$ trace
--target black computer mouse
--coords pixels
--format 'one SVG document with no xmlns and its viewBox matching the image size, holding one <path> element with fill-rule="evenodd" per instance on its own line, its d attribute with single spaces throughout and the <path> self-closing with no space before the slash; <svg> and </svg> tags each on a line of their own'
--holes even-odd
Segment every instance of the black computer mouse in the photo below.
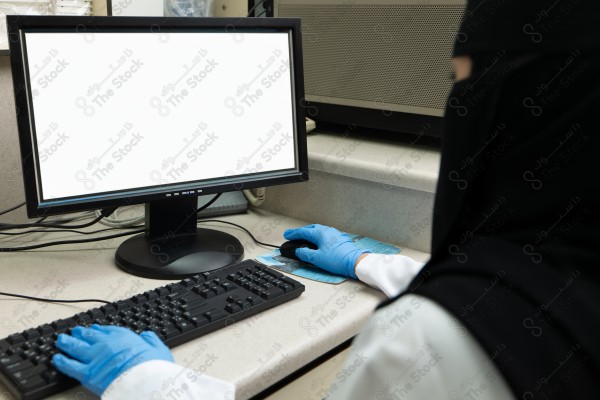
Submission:
<svg viewBox="0 0 600 400">
<path fill-rule="evenodd" d="M 295 250 L 299 248 L 309 248 L 315 250 L 319 249 L 315 244 L 311 242 L 306 240 L 299 239 L 297 240 L 291 240 L 283 243 L 280 247 L 280 251 L 281 255 L 287 258 L 299 261 L 303 261 L 296 256 Z"/>
</svg>

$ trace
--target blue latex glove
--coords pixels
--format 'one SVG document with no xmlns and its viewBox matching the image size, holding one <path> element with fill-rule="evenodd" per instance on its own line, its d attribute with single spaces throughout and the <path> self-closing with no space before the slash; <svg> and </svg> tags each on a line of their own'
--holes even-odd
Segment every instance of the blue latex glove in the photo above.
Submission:
<svg viewBox="0 0 600 400">
<path fill-rule="evenodd" d="M 111 383 L 122 373 L 138 364 L 151 360 L 159 360 L 174 361 L 169 349 L 154 332 L 148 331 L 143 332 L 139 335 L 124 327 L 93 325 L 89 328 L 79 326 L 72 329 L 71 335 L 59 334 L 56 344 L 57 348 L 74 358 L 72 359 L 57 353 L 53 358 L 53 363 L 59 371 L 81 382 L 83 386 L 95 394 L 100 396 Z"/>
<path fill-rule="evenodd" d="M 306 248 L 300 248 L 296 250 L 296 256 L 302 260 L 315 265 L 323 269 L 336 274 L 358 279 L 356 275 L 354 266 L 359 256 L 369 251 L 357 247 L 351 240 L 349 235 L 332 227 L 315 224 L 295 229 L 290 229 L 284 232 L 284 237 L 288 240 L 304 239 L 315 244 L 319 250 L 314 250 Z"/>
</svg>

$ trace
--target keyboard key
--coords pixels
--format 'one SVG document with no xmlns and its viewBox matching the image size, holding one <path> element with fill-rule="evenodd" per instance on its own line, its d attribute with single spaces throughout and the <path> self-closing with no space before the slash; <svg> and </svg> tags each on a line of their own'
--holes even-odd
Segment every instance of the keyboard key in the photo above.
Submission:
<svg viewBox="0 0 600 400">
<path fill-rule="evenodd" d="M 296 283 L 294 283 L 294 281 L 285 277 L 280 278 L 278 279 L 283 282 L 285 284 L 292 286 L 294 288 L 296 287 Z"/>
<path fill-rule="evenodd" d="M 180 331 L 176 328 L 173 325 L 172 327 L 164 328 L 161 331 L 161 332 L 164 336 L 165 339 L 170 339 L 175 337 L 180 334 Z"/>
<path fill-rule="evenodd" d="M 283 283 L 282 283 L 277 286 L 286 292 L 292 291 L 294 288 L 290 285 Z"/>
<path fill-rule="evenodd" d="M 27 360 L 22 360 L 5 366 L 5 370 L 9 372 L 14 374 L 16 372 L 35 367 L 33 363 L 31 361 Z"/>
<path fill-rule="evenodd" d="M 269 300 L 279 296 L 284 293 L 285 293 L 281 288 L 275 287 L 273 287 L 268 290 L 261 293 L 260 295 L 265 299 Z"/>
<path fill-rule="evenodd" d="M 15 345 L 25 342 L 26 338 L 23 335 L 19 334 L 12 334 L 14 335 L 10 335 L 7 339 L 10 344 Z"/>
<path fill-rule="evenodd" d="M 208 302 L 201 297 L 196 300 L 197 301 L 190 302 L 184 305 L 182 305 L 178 308 L 183 312 L 195 312 L 192 310 L 195 310 L 199 308 L 206 308 L 208 304 Z"/>
<path fill-rule="evenodd" d="M 227 297 L 226 301 L 229 303 L 233 303 L 240 299 L 241 298 L 237 295 L 231 295 Z"/>
<path fill-rule="evenodd" d="M 127 300 L 121 300 L 123 301 L 118 301 L 114 303 L 113 304 L 117 310 L 122 311 L 132 308 L 131 307 L 135 304 L 131 301 Z M 156 297 L 158 297 L 158 294 L 154 293 L 156 294 Z"/>
<path fill-rule="evenodd" d="M 172 293 L 173 293 L 181 291 L 184 287 L 183 285 L 179 283 L 174 283 L 176 284 L 171 284 L 167 286 L 171 294 Z"/>
<path fill-rule="evenodd" d="M 105 315 L 114 313 L 116 311 L 116 307 L 112 304 L 108 304 L 101 307 L 100 308 L 100 309 Z"/>
<path fill-rule="evenodd" d="M 49 324 L 44 324 L 38 327 L 38 329 L 41 335 L 45 336 L 53 332 L 54 331 L 53 327 Z"/>
<path fill-rule="evenodd" d="M 157 298 L 158 298 L 158 294 L 156 292 L 152 291 L 148 291 L 143 294 L 149 299 L 147 300 L 153 300 Z"/>
<path fill-rule="evenodd" d="M 17 363 L 24 360 L 23 359 L 20 355 L 19 355 L 15 354 L 11 356 L 0 357 L 0 365 L 8 366 L 9 365 Z"/>
<path fill-rule="evenodd" d="M 98 308 L 94 309 L 93 309 L 87 312 L 88 316 L 94 320 L 99 318 L 104 317 L 105 314 Z"/>
<path fill-rule="evenodd" d="M 203 315 L 211 322 L 227 317 L 227 315 L 222 311 L 214 309 L 214 310 L 209 311 L 204 313 Z"/>
<path fill-rule="evenodd" d="M 25 391 L 29 391 L 42 387 L 46 385 L 46 382 L 42 377 L 38 375 L 33 375 L 35 376 L 31 376 L 17 380 L 17 384 L 21 389 Z"/>
<path fill-rule="evenodd" d="M 195 327 L 199 327 L 207 325 L 210 321 L 206 317 L 199 315 L 201 316 L 194 316 L 187 318 L 189 322 L 191 322 Z"/>
<path fill-rule="evenodd" d="M 187 291 L 185 290 L 180 290 L 176 292 L 172 292 L 169 296 L 168 294 L 167 298 L 171 302 L 187 294 Z"/>
<path fill-rule="evenodd" d="M 237 287 L 228 282 L 223 282 L 221 285 L 221 287 L 225 289 L 225 291 L 228 291 L 233 290 Z"/>
<path fill-rule="evenodd" d="M 175 325 L 177 329 L 179 329 L 183 334 L 183 332 L 187 332 L 193 329 L 194 328 L 193 324 L 187 321 L 183 320 L 184 321 L 180 321 Z"/>
<path fill-rule="evenodd" d="M 231 303 L 226 306 L 225 305 L 225 310 L 228 312 L 233 314 L 234 313 L 241 311 L 243 309 L 236 303 Z"/>
<path fill-rule="evenodd" d="M 132 298 L 133 302 L 137 304 L 139 304 L 144 303 L 147 299 L 145 295 L 141 294 L 142 295 L 137 295 Z"/>
<path fill-rule="evenodd" d="M 248 296 L 245 301 L 251 305 L 257 305 L 263 303 L 263 302 L 260 298 L 253 296 Z"/>
<path fill-rule="evenodd" d="M 58 381 L 59 377 L 58 371 L 54 369 L 50 369 L 52 370 L 48 370 L 43 373 L 42 376 L 48 383 L 53 383 Z"/>
<path fill-rule="evenodd" d="M 37 338 L 41 335 L 40 334 L 36 329 L 29 329 L 24 332 L 23 331 L 23 336 L 28 340 L 35 338 Z"/>
<path fill-rule="evenodd" d="M 215 295 L 217 294 L 213 291 L 209 289 L 203 289 L 200 293 L 201 296 L 207 299 L 210 298 L 217 296 Z"/>
<path fill-rule="evenodd" d="M 214 286 L 210 289 L 217 295 L 219 295 L 225 293 L 226 291 L 223 287 L 219 286 Z"/>
</svg>

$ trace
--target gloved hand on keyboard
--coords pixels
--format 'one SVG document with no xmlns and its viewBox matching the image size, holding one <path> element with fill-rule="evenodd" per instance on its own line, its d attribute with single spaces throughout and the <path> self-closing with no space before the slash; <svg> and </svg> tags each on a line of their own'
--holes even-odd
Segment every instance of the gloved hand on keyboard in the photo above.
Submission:
<svg viewBox="0 0 600 400">
<path fill-rule="evenodd" d="M 57 348 L 73 358 L 69 358 L 62 354 L 56 354 L 53 358 L 53 363 L 59 371 L 81 382 L 83 386 L 100 397 L 110 383 L 127 370 L 146 361 L 159 360 L 174 361 L 171 352 L 155 333 L 150 331 L 143 332 L 139 335 L 124 327 L 92 325 L 89 329 L 81 326 L 73 328 L 71 335 L 60 334 L 56 342 Z"/>
<path fill-rule="evenodd" d="M 315 224 L 294 229 L 290 229 L 284 232 L 284 237 L 288 240 L 293 240 L 302 239 L 313 243 L 318 247 L 318 251 L 306 248 L 300 248 L 296 250 L 296 256 L 302 260 L 308 262 L 328 271 L 336 274 L 358 279 L 355 272 L 355 264 L 358 258 L 364 253 L 368 252 L 368 250 L 358 248 L 351 240 L 349 235 L 332 227 Z"/>
</svg>

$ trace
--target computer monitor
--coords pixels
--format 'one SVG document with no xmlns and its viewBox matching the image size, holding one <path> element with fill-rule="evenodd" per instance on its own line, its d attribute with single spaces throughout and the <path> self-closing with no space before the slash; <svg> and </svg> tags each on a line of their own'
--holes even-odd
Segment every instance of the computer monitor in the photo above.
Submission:
<svg viewBox="0 0 600 400">
<path fill-rule="evenodd" d="M 201 195 L 304 181 L 308 180 L 305 118 L 302 106 L 303 82 L 300 25 L 296 18 L 195 18 L 8 16 L 7 21 L 27 209 L 30 217 L 145 203 L 145 233 L 125 240 L 116 251 L 115 264 L 129 273 L 152 278 L 176 279 L 225 266 L 243 257 L 243 246 L 234 236 L 215 230 L 197 228 L 197 197 Z"/>
</svg>

